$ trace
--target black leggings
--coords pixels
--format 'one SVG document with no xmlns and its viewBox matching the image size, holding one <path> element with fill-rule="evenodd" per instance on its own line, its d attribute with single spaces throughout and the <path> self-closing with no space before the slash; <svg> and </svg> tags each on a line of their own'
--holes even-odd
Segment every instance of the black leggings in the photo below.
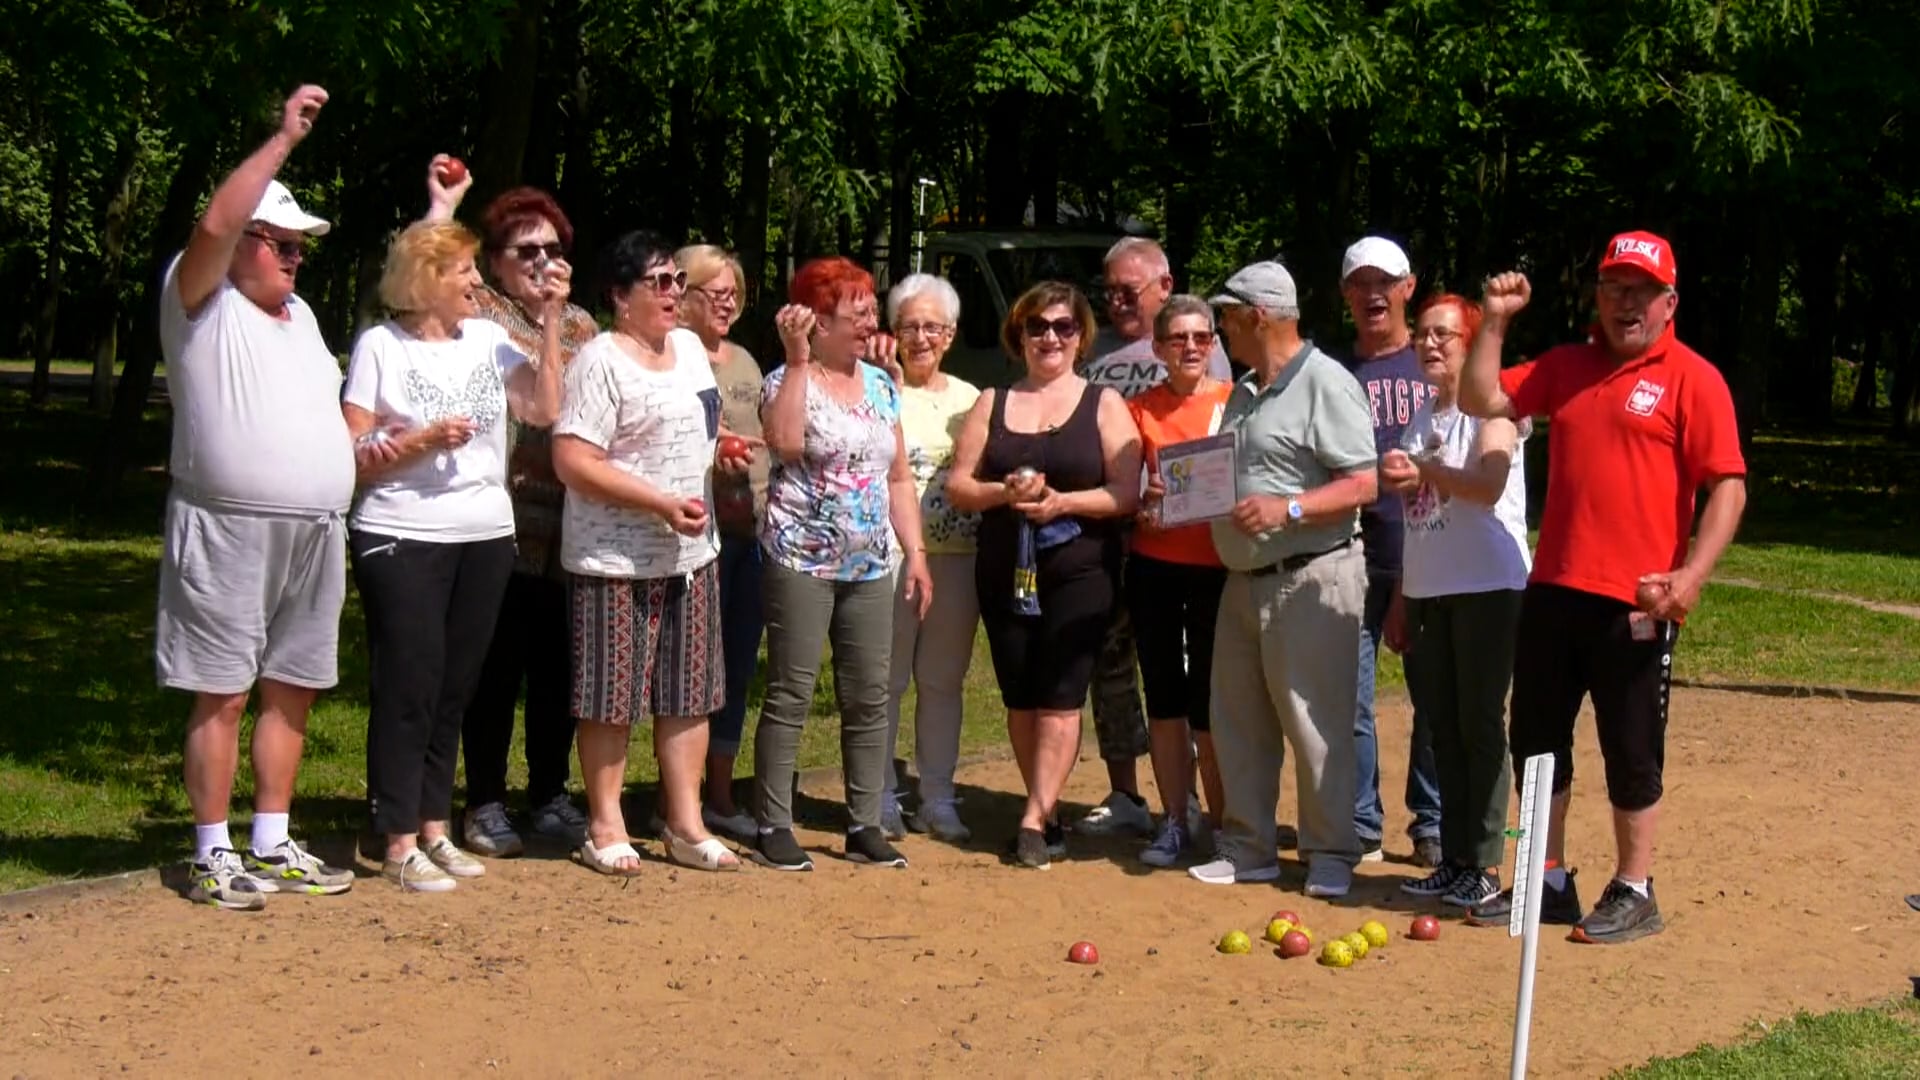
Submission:
<svg viewBox="0 0 1920 1080">
<path fill-rule="evenodd" d="M 536 810 L 567 791 L 575 726 L 571 711 L 571 642 L 567 584 L 533 574 L 513 573 L 511 578 L 475 693 L 463 720 L 463 747 L 468 807 L 506 801 L 509 751 L 523 677 L 526 690 L 524 717 L 528 805 Z"/>
<path fill-rule="evenodd" d="M 1110 546 L 1104 539 L 1084 536 L 1038 553 L 1036 564 L 1040 616 L 1023 616 L 1012 613 L 1012 564 L 982 556 L 976 558 L 976 585 L 995 672 L 1005 706 L 1010 710 L 1078 711 L 1086 701 L 1096 659 L 1106 639 L 1117 592 Z"/>
<path fill-rule="evenodd" d="M 1125 572 L 1124 591 L 1133 625 L 1148 718 L 1155 720 L 1186 718 L 1192 731 L 1210 731 L 1210 682 L 1215 628 L 1226 571 L 1220 568 L 1175 563 L 1135 554 L 1129 557 Z"/>
<path fill-rule="evenodd" d="M 476 687 L 514 559 L 513 538 L 461 543 L 434 543 L 356 531 L 349 535 L 353 569 L 367 623 L 370 686 L 367 749 L 369 808 L 373 831 L 387 835 L 417 832 L 422 822 L 450 820 L 456 761 L 464 714 Z"/>
</svg>

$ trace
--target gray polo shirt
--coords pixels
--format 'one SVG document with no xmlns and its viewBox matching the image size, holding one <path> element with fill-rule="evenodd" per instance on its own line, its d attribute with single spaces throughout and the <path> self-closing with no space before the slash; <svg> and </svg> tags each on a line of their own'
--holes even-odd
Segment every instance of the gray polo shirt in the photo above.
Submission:
<svg viewBox="0 0 1920 1080">
<path fill-rule="evenodd" d="M 1224 410 L 1221 431 L 1236 434 L 1237 494 L 1241 497 L 1260 494 L 1294 496 L 1327 484 L 1337 475 L 1374 465 L 1377 459 L 1370 408 L 1357 380 L 1338 362 L 1307 342 L 1265 390 L 1259 389 L 1254 372 L 1236 382 Z M 1296 528 L 1281 528 L 1250 538 L 1226 518 L 1210 525 L 1217 552 L 1229 570 L 1248 571 L 1271 566 L 1290 556 L 1328 551 L 1355 534 L 1358 511 L 1343 521 Z"/>
</svg>

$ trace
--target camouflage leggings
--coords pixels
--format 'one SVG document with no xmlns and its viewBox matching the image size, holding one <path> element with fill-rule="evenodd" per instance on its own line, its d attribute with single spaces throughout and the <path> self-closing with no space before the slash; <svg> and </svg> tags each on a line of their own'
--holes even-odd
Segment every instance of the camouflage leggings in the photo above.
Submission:
<svg viewBox="0 0 1920 1080">
<path fill-rule="evenodd" d="M 1134 634 L 1125 605 L 1116 603 L 1106 639 L 1096 663 L 1090 693 L 1096 735 L 1101 757 L 1107 761 L 1132 761 L 1147 753 L 1149 747 L 1147 724 L 1139 689 Z"/>
</svg>

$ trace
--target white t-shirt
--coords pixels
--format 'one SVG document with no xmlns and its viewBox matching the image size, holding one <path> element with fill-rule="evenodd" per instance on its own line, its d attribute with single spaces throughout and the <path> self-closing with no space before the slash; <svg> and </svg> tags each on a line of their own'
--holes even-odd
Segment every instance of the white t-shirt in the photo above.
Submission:
<svg viewBox="0 0 1920 1080">
<path fill-rule="evenodd" d="M 567 366 L 565 403 L 553 434 L 578 438 L 605 451 L 608 464 L 676 498 L 700 498 L 713 508 L 712 475 L 720 411 L 720 397 L 712 366 L 698 337 L 688 330 L 673 330 L 666 340 L 675 362 L 671 371 L 651 371 L 621 349 L 611 333 L 602 333 L 584 345 Z M 711 512 L 705 534 L 691 538 L 675 532 L 661 515 L 631 507 L 598 502 L 569 488 L 565 500 L 561 564 L 570 572 L 590 576 L 645 579 L 687 574 L 719 557 L 718 535 Z"/>
<path fill-rule="evenodd" d="M 260 309 L 223 279 L 196 319 L 187 317 L 177 280 L 180 258 L 176 255 L 163 279 L 159 331 L 174 414 L 169 472 L 179 493 L 213 508 L 249 512 L 310 514 L 345 512 L 352 498 L 355 476 L 352 440 L 339 408 L 341 377 L 338 362 L 324 341 L 310 307 L 296 297 L 288 298 L 288 320 L 277 319 Z"/>
<path fill-rule="evenodd" d="M 1422 598 L 1525 588 L 1531 564 L 1525 517 L 1524 445 L 1528 427 L 1523 425 L 1512 455 L 1507 482 L 1499 500 L 1491 509 L 1462 499 L 1445 497 L 1425 483 L 1405 498 L 1402 590 L 1405 597 Z M 1430 398 L 1419 406 L 1403 435 L 1401 448 L 1412 455 L 1437 446 L 1440 462 L 1458 469 L 1468 462 L 1482 422 L 1451 407 L 1436 413 Z"/>
<path fill-rule="evenodd" d="M 353 348 L 342 401 L 373 413 L 381 427 L 401 424 L 417 430 L 449 417 L 467 417 L 477 426 L 473 438 L 460 448 L 426 452 L 384 473 L 363 487 L 350 522 L 354 529 L 428 542 L 463 543 L 513 536 L 514 518 L 506 483 L 508 424 L 505 378 L 527 360 L 497 323 L 474 317 L 461 321 L 456 339 L 429 342 L 412 336 L 393 321 L 364 331 Z"/>
<path fill-rule="evenodd" d="M 1154 343 L 1151 337 L 1130 341 L 1121 338 L 1109 328 L 1103 328 L 1096 341 L 1093 359 L 1082 367 L 1080 373 L 1095 386 L 1113 388 L 1126 400 L 1164 382 L 1167 368 L 1154 352 Z M 1208 375 L 1224 382 L 1233 382 L 1232 369 L 1217 337 L 1208 364 Z"/>
</svg>

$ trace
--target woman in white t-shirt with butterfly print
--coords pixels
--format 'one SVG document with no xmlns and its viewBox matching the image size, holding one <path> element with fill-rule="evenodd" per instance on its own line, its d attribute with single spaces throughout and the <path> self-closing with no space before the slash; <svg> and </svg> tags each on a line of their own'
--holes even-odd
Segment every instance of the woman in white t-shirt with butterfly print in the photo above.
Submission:
<svg viewBox="0 0 1920 1080">
<path fill-rule="evenodd" d="M 407 228 L 392 242 L 380 285 L 381 298 L 395 317 L 364 332 L 355 344 L 342 396 L 342 410 L 355 442 L 360 485 L 349 525 L 353 570 L 367 622 L 370 682 L 367 759 L 372 828 L 387 837 L 383 874 L 407 891 L 449 891 L 459 878 L 479 877 L 485 867 L 454 845 L 449 833 L 455 767 L 464 713 L 475 688 L 514 559 L 514 517 L 506 486 L 507 414 L 533 425 L 550 425 L 559 413 L 562 392 L 558 316 L 569 290 L 565 273 L 550 278 L 544 294 L 548 331 L 534 366 L 497 324 L 476 316 L 478 238 L 458 223 L 421 222 Z"/>
<path fill-rule="evenodd" d="M 613 328 L 583 345 L 568 367 L 564 410 L 554 428 L 553 463 L 566 490 L 561 563 L 569 573 L 573 636 L 573 714 L 590 821 L 580 860 L 598 872 L 631 877 L 641 869 L 621 807 L 631 731 L 651 713 L 660 780 L 661 837 L 672 862 L 708 871 L 737 870 L 740 862 L 702 823 L 700 786 L 708 748 L 709 716 L 725 703 L 725 681 L 718 578 L 719 538 L 710 509 L 722 400 L 702 339 L 677 325 L 688 274 L 675 266 L 673 249 L 652 233 L 631 231 L 614 241 L 601 255 L 599 282 L 613 311 Z"/>
</svg>

